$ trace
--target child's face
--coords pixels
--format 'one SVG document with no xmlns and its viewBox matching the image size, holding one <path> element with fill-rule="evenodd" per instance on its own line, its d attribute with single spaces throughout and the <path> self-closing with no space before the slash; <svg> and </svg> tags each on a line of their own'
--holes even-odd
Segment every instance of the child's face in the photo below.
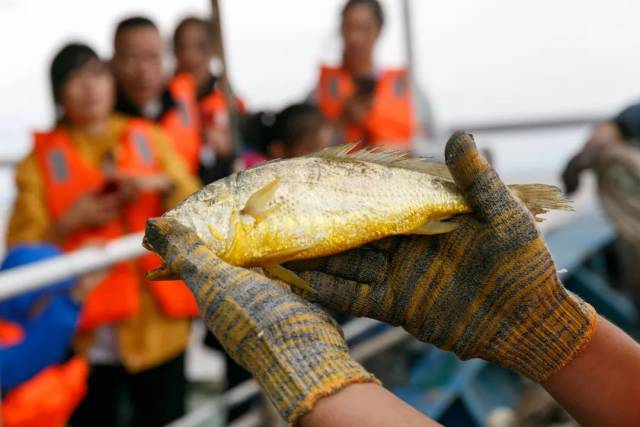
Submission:
<svg viewBox="0 0 640 427">
<path fill-rule="evenodd" d="M 310 133 L 288 150 L 288 157 L 297 157 L 307 155 L 319 151 L 332 145 L 334 138 L 334 128 L 330 123 L 325 123 L 319 127 L 316 131 Z"/>
</svg>

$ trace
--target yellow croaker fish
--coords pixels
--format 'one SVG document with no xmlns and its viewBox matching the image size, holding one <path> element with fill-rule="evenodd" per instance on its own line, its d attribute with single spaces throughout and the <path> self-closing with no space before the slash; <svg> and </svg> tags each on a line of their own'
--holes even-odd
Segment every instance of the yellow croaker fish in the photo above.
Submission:
<svg viewBox="0 0 640 427">
<path fill-rule="evenodd" d="M 222 259 L 234 265 L 246 267 L 258 266 L 291 284 L 306 288 L 304 281 L 279 265 L 284 262 L 333 254 L 391 235 L 406 234 L 436 234 L 454 230 L 457 224 L 444 221 L 456 215 L 470 213 L 470 208 L 455 185 L 444 164 L 424 159 L 411 158 L 397 152 L 366 150 L 349 153 L 353 145 L 330 148 L 309 156 L 269 162 L 209 184 L 192 195 L 174 209 L 164 214 L 195 230 L 199 237 Z M 511 190 L 537 215 L 551 209 L 570 209 L 570 205 L 557 187 L 539 184 L 510 186 Z M 148 274 L 151 279 L 166 278 L 169 272 L 164 266 Z"/>
</svg>

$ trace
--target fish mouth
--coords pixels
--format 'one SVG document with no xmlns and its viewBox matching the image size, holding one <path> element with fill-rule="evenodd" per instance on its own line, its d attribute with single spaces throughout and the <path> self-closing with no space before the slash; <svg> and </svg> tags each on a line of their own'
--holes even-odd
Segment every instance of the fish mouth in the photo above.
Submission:
<svg viewBox="0 0 640 427">
<path fill-rule="evenodd" d="M 178 280 L 180 280 L 169 268 L 165 262 L 159 266 L 151 270 L 146 273 L 145 278 L 150 281 Z"/>
<path fill-rule="evenodd" d="M 166 263 L 163 262 L 160 266 L 154 268 L 145 273 L 145 278 L 149 281 L 172 280 L 176 280 L 175 274 L 170 270 Z M 142 246 L 146 249 L 152 252 L 155 252 L 153 246 L 149 240 L 147 235 L 145 234 L 142 241 Z"/>
<path fill-rule="evenodd" d="M 154 249 L 152 245 L 149 241 L 147 236 L 145 235 L 143 238 L 142 242 L 142 246 L 146 249 L 150 251 L 154 251 Z"/>
</svg>

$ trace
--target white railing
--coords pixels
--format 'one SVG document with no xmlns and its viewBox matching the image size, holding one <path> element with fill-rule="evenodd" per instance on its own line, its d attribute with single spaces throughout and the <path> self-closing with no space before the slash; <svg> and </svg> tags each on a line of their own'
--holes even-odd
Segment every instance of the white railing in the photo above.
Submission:
<svg viewBox="0 0 640 427">
<path fill-rule="evenodd" d="M 147 251 L 141 245 L 143 233 L 141 232 L 115 239 L 102 246 L 90 246 L 56 257 L 14 268 L 0 273 L 0 300 L 26 292 L 48 286 L 54 283 L 92 271 L 98 270 L 109 266 L 115 263 L 139 256 Z"/>
<path fill-rule="evenodd" d="M 1 153 L 0 156 L 0 169 L 3 168 L 7 168 L 12 167 L 19 162 L 24 158 L 24 154 L 20 155 L 18 155 L 14 153 Z"/>
</svg>

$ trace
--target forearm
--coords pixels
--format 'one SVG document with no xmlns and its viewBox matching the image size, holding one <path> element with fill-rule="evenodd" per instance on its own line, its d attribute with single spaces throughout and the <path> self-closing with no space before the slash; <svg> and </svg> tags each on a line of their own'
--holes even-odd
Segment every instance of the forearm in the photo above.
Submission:
<svg viewBox="0 0 640 427">
<path fill-rule="evenodd" d="M 587 347 L 575 357 L 575 359 L 542 384 L 556 400 L 583 426 L 607 426 L 640 425 L 640 380 L 640 346 L 622 331 L 603 318 L 599 316 L 594 337 Z"/>
<path fill-rule="evenodd" d="M 334 395 L 321 399 L 311 411 L 300 419 L 300 427 L 318 427 L 323 426 L 346 427 L 375 427 L 392 426 L 415 427 L 429 427 L 441 425 L 422 414 L 379 385 L 370 383 L 350 385 Z"/>
</svg>

